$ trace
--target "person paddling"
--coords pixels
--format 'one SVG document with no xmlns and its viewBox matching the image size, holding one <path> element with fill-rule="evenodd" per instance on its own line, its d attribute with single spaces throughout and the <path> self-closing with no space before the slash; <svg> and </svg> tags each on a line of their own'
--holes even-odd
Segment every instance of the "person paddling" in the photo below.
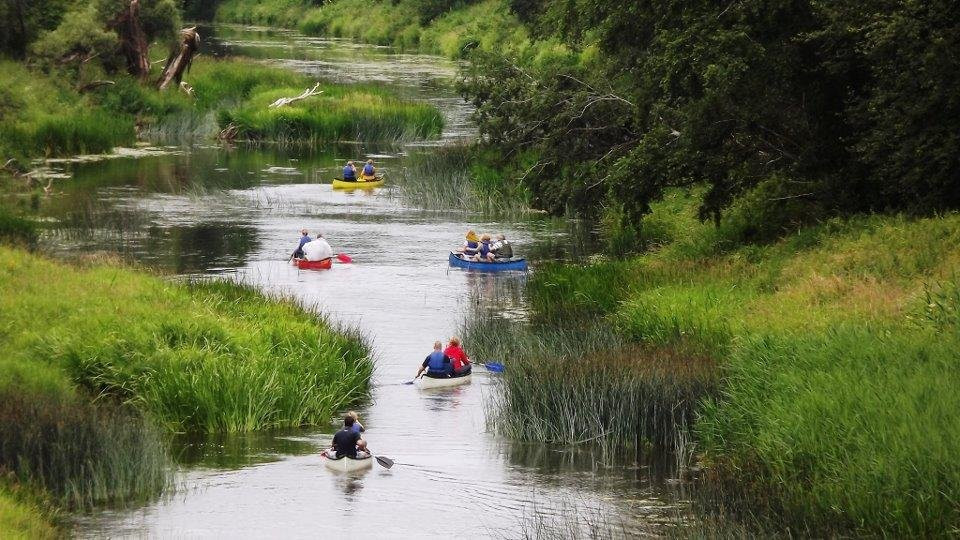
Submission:
<svg viewBox="0 0 960 540">
<path fill-rule="evenodd" d="M 363 180 L 367 181 L 371 181 L 376 179 L 376 170 L 373 164 L 374 163 L 372 159 L 368 159 L 366 163 L 363 168 L 362 174 Z"/>
<path fill-rule="evenodd" d="M 343 416 L 344 427 L 335 433 L 333 439 L 331 447 L 326 453 L 328 458 L 335 459 L 346 457 L 356 459 L 363 459 L 370 456 L 366 441 L 362 439 L 360 432 L 353 429 L 355 422 L 355 418 L 349 413 Z"/>
<path fill-rule="evenodd" d="M 426 377 L 438 378 L 449 377 L 453 371 L 451 364 L 451 360 L 443 351 L 443 344 L 439 340 L 434 343 L 433 350 L 425 359 L 418 370 L 415 378 L 418 378 L 427 369 Z"/>
<path fill-rule="evenodd" d="M 356 177 L 357 171 L 353 161 L 348 161 L 346 165 L 343 169 L 343 181 L 356 181 L 357 179 Z"/>
<path fill-rule="evenodd" d="M 513 257 L 512 244 L 506 239 L 504 234 L 498 234 L 496 242 L 491 246 L 491 250 L 497 259 L 508 259 Z"/>
<path fill-rule="evenodd" d="M 443 351 L 444 355 L 450 359 L 451 366 L 453 370 L 453 376 L 459 376 L 471 373 L 471 363 L 465 352 L 461 347 L 459 338 L 455 337 L 451 337 L 447 348 Z"/>
<path fill-rule="evenodd" d="M 305 228 L 301 230 L 301 237 L 298 246 L 293 253 L 291 258 L 304 258 L 303 246 L 313 240 L 309 235 L 309 231 Z"/>
</svg>

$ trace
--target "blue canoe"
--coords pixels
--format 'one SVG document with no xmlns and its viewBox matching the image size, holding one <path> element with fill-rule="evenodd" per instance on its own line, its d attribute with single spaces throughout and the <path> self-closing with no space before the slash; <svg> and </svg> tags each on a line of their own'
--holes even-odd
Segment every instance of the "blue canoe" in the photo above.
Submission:
<svg viewBox="0 0 960 540">
<path fill-rule="evenodd" d="M 451 252 L 449 256 L 449 264 L 452 266 L 473 270 L 496 272 L 501 271 L 526 271 L 528 267 L 526 260 L 522 258 L 491 262 L 478 262 L 466 260 L 456 253 Z"/>
</svg>

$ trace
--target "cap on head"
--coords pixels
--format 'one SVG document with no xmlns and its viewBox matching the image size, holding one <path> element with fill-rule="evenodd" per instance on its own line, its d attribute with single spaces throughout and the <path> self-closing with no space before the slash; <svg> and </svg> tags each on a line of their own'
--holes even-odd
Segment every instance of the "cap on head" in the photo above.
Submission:
<svg viewBox="0 0 960 540">
<path fill-rule="evenodd" d="M 465 236 L 466 240 L 473 242 L 477 241 L 478 240 L 477 233 L 472 230 L 468 230 Z"/>
</svg>

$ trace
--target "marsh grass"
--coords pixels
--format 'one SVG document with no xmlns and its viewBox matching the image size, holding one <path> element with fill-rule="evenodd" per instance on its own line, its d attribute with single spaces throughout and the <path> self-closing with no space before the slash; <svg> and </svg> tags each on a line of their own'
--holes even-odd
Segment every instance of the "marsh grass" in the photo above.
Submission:
<svg viewBox="0 0 960 540">
<path fill-rule="evenodd" d="M 960 512 L 954 502 L 960 489 L 960 471 L 951 458 L 960 448 L 960 425 L 951 412 L 960 406 L 956 398 L 958 336 L 956 266 L 960 261 L 960 215 L 921 219 L 893 216 L 871 216 L 825 222 L 771 244 L 737 246 L 726 239 L 722 228 L 670 225 L 671 214 L 682 223 L 693 219 L 697 197 L 670 200 L 655 208 L 651 220 L 660 220 L 665 243 L 659 249 L 623 262 L 539 269 L 529 284 L 533 320 L 567 321 L 566 331 L 590 341 L 583 320 L 598 322 L 623 342 L 640 344 L 643 351 L 683 351 L 685 358 L 715 359 L 721 375 L 717 391 L 703 393 L 692 411 L 694 441 L 702 472 L 699 493 L 715 507 L 760 530 L 804 534 L 887 534 L 897 536 L 939 536 L 960 526 Z M 583 383 L 573 375 L 550 391 L 567 399 Z M 550 403 L 551 395 L 540 395 L 534 385 L 546 384 L 532 378 L 515 392 L 536 395 L 538 403 Z M 550 419 L 550 429 L 565 428 L 577 410 Z M 683 375 L 683 368 L 675 365 L 666 371 Z M 505 415 L 515 404 L 505 398 Z M 550 351 L 543 343 L 533 350 Z"/>
<path fill-rule="evenodd" d="M 399 141 L 436 136 L 442 131 L 443 119 L 438 110 L 432 105 L 402 101 L 382 91 L 345 91 L 339 87 L 328 86 L 323 95 L 280 108 L 267 108 L 268 104 L 279 98 L 299 94 L 303 88 L 286 87 L 269 90 L 253 95 L 247 104 L 235 109 L 221 109 L 217 117 L 221 127 L 232 125 L 237 128 L 237 136 L 242 139 L 255 140 L 322 142 L 348 140 L 383 141 Z"/>
<path fill-rule="evenodd" d="M 441 210 L 467 210 L 489 215 L 514 215 L 527 211 L 526 198 L 521 186 L 498 172 L 479 164 L 473 147 L 465 145 L 454 145 L 439 148 L 427 153 L 414 153 L 405 160 L 404 166 L 391 180 L 398 189 L 394 192 L 404 201 L 422 208 Z"/>
<path fill-rule="evenodd" d="M 497 431 L 513 439 L 568 444 L 595 442 L 613 447 L 628 447 L 639 453 L 651 445 L 679 454 L 686 453 L 698 401 L 717 390 L 718 372 L 712 359 L 685 352 L 680 347 L 650 347 L 622 342 L 608 327 L 584 322 L 573 327 L 535 326 L 489 316 L 476 316 L 460 330 L 466 343 L 476 357 L 502 359 L 508 368 L 498 379 L 498 388 L 492 399 L 498 413 L 492 416 L 492 426 Z"/>
<path fill-rule="evenodd" d="M 141 271 L 96 261 L 84 268 L 54 267 L 54 262 L 0 247 L 3 324 L 8 338 L 3 350 L 8 356 L 5 363 L 28 379 L 61 385 L 64 374 L 95 393 L 134 405 L 151 418 L 174 430 L 233 431 L 325 424 L 334 412 L 366 398 L 372 366 L 365 341 L 357 332 L 336 328 L 320 317 L 291 302 L 266 298 L 249 287 L 229 282 L 168 283 Z M 48 288 L 72 293 L 63 295 L 46 295 Z"/>
<path fill-rule="evenodd" d="M 81 398 L 36 394 L 23 394 L 8 386 L 0 395 L 0 467 L 14 474 L 19 482 L 42 488 L 63 506 L 74 509 L 89 509 L 99 504 L 125 505 L 144 501 L 159 494 L 170 485 L 170 462 L 166 454 L 166 445 L 160 433 L 137 412 L 129 409 L 93 404 Z"/>
</svg>

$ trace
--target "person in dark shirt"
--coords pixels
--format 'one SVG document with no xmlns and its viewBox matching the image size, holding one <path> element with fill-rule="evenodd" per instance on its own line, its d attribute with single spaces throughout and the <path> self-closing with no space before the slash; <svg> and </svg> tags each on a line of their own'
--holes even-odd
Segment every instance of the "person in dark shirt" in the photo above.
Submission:
<svg viewBox="0 0 960 540">
<path fill-rule="evenodd" d="M 331 449 L 336 454 L 331 456 L 328 450 L 328 456 L 335 459 L 343 457 L 358 458 L 364 458 L 369 456 L 366 441 L 363 440 L 359 432 L 354 431 L 353 427 L 355 420 L 352 415 L 348 414 L 344 416 L 344 427 L 334 435 Z"/>
</svg>

